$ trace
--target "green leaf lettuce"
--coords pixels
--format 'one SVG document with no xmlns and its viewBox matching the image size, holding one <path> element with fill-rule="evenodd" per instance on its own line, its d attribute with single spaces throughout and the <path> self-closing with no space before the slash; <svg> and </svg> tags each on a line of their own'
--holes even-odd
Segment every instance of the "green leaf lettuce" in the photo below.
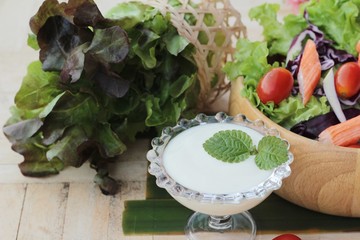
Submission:
<svg viewBox="0 0 360 240">
<path fill-rule="evenodd" d="M 159 130 L 166 126 L 175 124 L 181 116 L 192 117 L 196 111 L 199 86 L 196 76 L 197 68 L 192 56 L 195 48 L 178 34 L 168 15 L 164 16 L 157 10 L 139 2 L 123 3 L 116 6 L 104 18 L 94 2 L 90 0 L 61 3 L 51 0 L 46 0 L 29 23 L 34 34 L 29 36 L 29 43 L 35 50 L 39 46 L 40 60 L 30 64 L 21 86 L 15 97 L 15 105 L 11 109 L 12 115 L 2 129 L 13 145 L 13 149 L 24 156 L 24 160 L 19 166 L 25 176 L 43 176 L 54 174 L 69 166 L 79 167 L 87 160 L 97 172 L 95 180 L 105 194 L 115 194 L 117 182 L 108 175 L 107 164 L 113 161 L 126 150 L 126 142 L 148 133 L 153 129 Z"/>
</svg>

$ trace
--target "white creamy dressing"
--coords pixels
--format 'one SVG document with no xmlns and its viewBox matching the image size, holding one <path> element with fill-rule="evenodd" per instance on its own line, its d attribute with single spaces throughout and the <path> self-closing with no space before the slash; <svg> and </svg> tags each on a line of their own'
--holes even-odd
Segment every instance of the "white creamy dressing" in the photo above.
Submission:
<svg viewBox="0 0 360 240">
<path fill-rule="evenodd" d="M 205 141 L 221 130 L 241 130 L 250 135 L 256 146 L 263 136 L 263 135 L 252 129 L 238 125 L 229 123 L 212 123 L 194 127 L 182 132 L 171 140 L 166 147 L 163 156 L 163 163 L 166 170 L 173 179 L 182 185 L 188 188 L 202 193 L 225 194 L 247 191 L 265 181 L 272 174 L 273 170 L 260 170 L 255 163 L 253 156 L 240 163 L 229 163 L 218 160 L 209 155 L 202 146 Z"/>
</svg>

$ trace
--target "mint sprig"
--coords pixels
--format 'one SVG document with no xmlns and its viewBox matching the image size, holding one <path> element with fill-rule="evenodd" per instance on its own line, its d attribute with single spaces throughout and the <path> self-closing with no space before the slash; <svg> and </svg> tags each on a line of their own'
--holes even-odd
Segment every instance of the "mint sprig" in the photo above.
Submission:
<svg viewBox="0 0 360 240">
<path fill-rule="evenodd" d="M 251 137 L 243 131 L 231 130 L 225 130 L 217 133 L 212 137 L 207 140 L 203 145 L 208 154 L 217 159 L 226 162 L 239 162 L 243 161 L 249 157 L 251 153 L 255 150 L 255 146 L 253 145 Z"/>
<path fill-rule="evenodd" d="M 254 145 L 250 136 L 242 130 L 224 130 L 214 134 L 211 138 L 207 139 L 203 145 L 203 147 L 207 153 L 218 160 L 230 163 L 237 163 L 246 160 L 251 155 L 255 155 L 255 162 L 258 167 L 263 170 L 268 170 L 276 167 L 286 162 L 288 158 L 287 145 L 280 139 L 274 136 L 265 136 L 259 141 L 258 148 Z"/>
<path fill-rule="evenodd" d="M 259 141 L 258 148 L 258 152 L 255 157 L 255 162 L 257 166 L 261 169 L 267 170 L 270 169 L 274 168 L 286 162 L 288 158 L 287 147 L 287 146 L 284 141 L 274 136 L 265 136 Z"/>
</svg>

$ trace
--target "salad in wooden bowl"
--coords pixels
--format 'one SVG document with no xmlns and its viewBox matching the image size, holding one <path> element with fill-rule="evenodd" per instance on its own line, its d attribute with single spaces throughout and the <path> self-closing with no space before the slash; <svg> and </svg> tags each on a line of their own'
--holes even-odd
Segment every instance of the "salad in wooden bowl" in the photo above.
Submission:
<svg viewBox="0 0 360 240">
<path fill-rule="evenodd" d="M 289 140 L 295 159 L 292 167 L 293 171 L 277 194 L 294 203 L 312 210 L 339 216 L 360 217 L 360 74 L 359 54 L 356 48 L 360 39 L 359 2 L 354 0 L 341 1 L 329 0 L 311 0 L 301 6 L 299 15 L 287 15 L 281 23 L 277 18 L 278 4 L 265 4 L 250 10 L 249 17 L 259 22 L 263 28 L 264 41 L 252 42 L 246 39 L 239 39 L 233 61 L 227 63 L 224 70 L 232 83 L 230 102 L 230 114 L 244 113 L 250 119 L 262 119 L 267 126 L 277 128 L 283 137 Z"/>
</svg>

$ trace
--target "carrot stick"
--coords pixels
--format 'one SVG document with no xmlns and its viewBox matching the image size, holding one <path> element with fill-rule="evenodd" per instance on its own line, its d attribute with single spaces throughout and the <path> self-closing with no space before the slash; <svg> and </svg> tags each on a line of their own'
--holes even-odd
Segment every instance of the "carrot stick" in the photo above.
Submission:
<svg viewBox="0 0 360 240">
<path fill-rule="evenodd" d="M 329 143 L 340 146 L 347 146 L 351 145 L 356 144 L 360 141 L 360 115 L 358 116 L 350 119 L 346 121 L 332 126 L 327 128 L 319 134 L 319 140 L 320 142 Z"/>
</svg>

